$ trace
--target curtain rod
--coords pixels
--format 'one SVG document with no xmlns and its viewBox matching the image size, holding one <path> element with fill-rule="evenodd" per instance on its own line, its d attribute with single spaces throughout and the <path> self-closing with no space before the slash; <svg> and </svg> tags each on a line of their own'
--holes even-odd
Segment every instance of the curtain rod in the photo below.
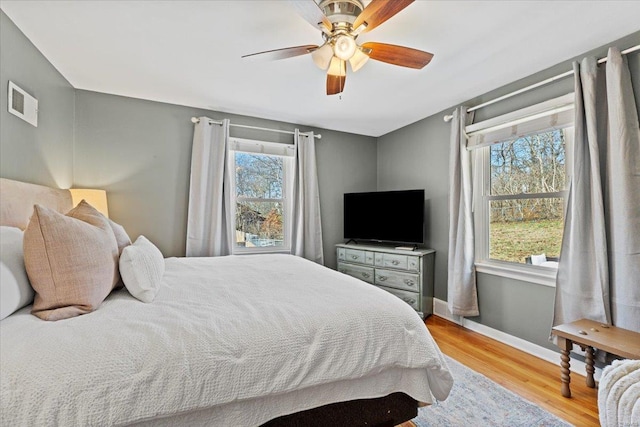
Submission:
<svg viewBox="0 0 640 427">
<path fill-rule="evenodd" d="M 467 112 L 471 112 L 514 96 L 561 79 L 573 75 L 573 70 L 571 70 L 523 88 L 504 95 L 476 106 L 468 109 Z M 624 55 L 635 51 L 640 50 L 640 45 L 637 45 L 620 52 Z M 452 121 L 453 115 L 444 115 L 444 121 L 447 122 Z M 600 64 L 606 62 L 608 58 L 604 57 L 598 60 L 597 63 Z"/>
<path fill-rule="evenodd" d="M 253 126 L 236 124 L 231 124 L 228 126 L 232 127 L 243 128 L 257 130 L 267 131 L 294 135 L 296 133 L 292 131 L 281 130 L 268 128 L 266 128 Z M 209 119 L 209 125 L 213 124 L 222 125 L 222 122 L 211 119 Z M 195 124 L 200 122 L 200 119 L 196 117 L 192 117 L 191 122 Z M 322 138 L 322 134 L 312 134 L 314 138 L 320 139 Z"/>
</svg>

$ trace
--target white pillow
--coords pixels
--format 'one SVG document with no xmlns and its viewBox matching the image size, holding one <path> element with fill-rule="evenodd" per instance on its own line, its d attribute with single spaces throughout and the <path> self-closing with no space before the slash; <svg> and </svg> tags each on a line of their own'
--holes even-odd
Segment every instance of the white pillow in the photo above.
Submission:
<svg viewBox="0 0 640 427">
<path fill-rule="evenodd" d="M 544 253 L 540 255 L 531 255 L 531 261 L 532 265 L 540 265 L 545 262 L 547 261 L 546 256 Z"/>
<path fill-rule="evenodd" d="M 120 273 L 126 288 L 135 298 L 148 303 L 154 299 L 159 289 L 164 272 L 165 266 L 163 255 L 157 247 L 141 234 L 133 244 L 124 248 L 120 257 L 119 262 Z"/>
<path fill-rule="evenodd" d="M 14 227 L 0 226 L 0 321 L 19 309 L 33 302 L 34 292 L 30 284 L 25 268 L 23 254 L 23 231 Z"/>
</svg>

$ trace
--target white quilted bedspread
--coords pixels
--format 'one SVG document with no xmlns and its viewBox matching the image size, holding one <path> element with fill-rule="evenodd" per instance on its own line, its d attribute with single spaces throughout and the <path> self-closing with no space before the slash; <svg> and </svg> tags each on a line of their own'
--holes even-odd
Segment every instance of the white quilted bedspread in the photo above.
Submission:
<svg viewBox="0 0 640 427">
<path fill-rule="evenodd" d="M 0 322 L 1 426 L 92 426 L 121 425 L 268 396 L 345 380 L 360 379 L 400 368 L 423 378 L 425 391 L 413 395 L 419 402 L 432 403 L 433 397 L 443 401 L 450 391 L 452 380 L 443 357 L 420 318 L 408 305 L 391 295 L 363 282 L 290 255 L 254 255 L 211 258 L 168 258 L 161 288 L 155 300 L 148 304 L 136 300 L 123 289 L 112 294 L 95 313 L 49 323 L 29 315 L 30 306 Z M 265 409 L 256 422 L 262 422 L 281 414 Z M 398 381 L 391 390 L 410 392 Z"/>
</svg>

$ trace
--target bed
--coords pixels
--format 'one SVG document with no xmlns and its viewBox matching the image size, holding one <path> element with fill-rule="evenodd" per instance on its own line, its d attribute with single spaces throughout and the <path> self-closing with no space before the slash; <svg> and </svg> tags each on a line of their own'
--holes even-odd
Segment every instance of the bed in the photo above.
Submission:
<svg viewBox="0 0 640 427">
<path fill-rule="evenodd" d="M 395 297 L 363 282 L 298 257 L 274 254 L 200 258 L 167 258 L 160 288 L 153 302 L 146 304 L 132 297 L 125 288 L 113 291 L 95 312 L 50 323 L 32 315 L 28 305 L 0 321 L 0 425 L 140 425 L 276 426 L 281 425 L 394 425 L 415 417 L 418 406 L 446 399 L 453 382 L 445 360 L 416 311 Z M 71 206 L 69 192 L 2 179 L 0 183 L 0 225 L 24 228 L 35 202 L 65 213 Z"/>
</svg>

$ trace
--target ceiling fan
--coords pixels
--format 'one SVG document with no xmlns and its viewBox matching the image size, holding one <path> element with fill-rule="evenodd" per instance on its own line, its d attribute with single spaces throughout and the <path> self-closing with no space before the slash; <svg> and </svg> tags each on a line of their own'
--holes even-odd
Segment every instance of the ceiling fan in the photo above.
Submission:
<svg viewBox="0 0 640 427">
<path fill-rule="evenodd" d="M 324 42 L 323 46 L 305 45 L 260 52 L 242 56 L 242 58 L 260 55 L 270 59 L 283 59 L 310 53 L 315 64 L 320 68 L 327 71 L 327 80 L 326 89 L 327 95 L 340 94 L 344 89 L 346 78 L 348 61 L 353 72 L 359 70 L 369 58 L 395 65 L 417 69 L 421 69 L 431 61 L 433 54 L 408 47 L 372 42 L 368 42 L 358 45 L 356 39 L 362 33 L 369 31 L 383 23 L 411 4 L 415 0 L 372 0 L 365 8 L 361 0 L 322 0 L 319 4 L 312 0 L 289 0 L 302 17 L 315 27 L 321 30 Z"/>
</svg>

